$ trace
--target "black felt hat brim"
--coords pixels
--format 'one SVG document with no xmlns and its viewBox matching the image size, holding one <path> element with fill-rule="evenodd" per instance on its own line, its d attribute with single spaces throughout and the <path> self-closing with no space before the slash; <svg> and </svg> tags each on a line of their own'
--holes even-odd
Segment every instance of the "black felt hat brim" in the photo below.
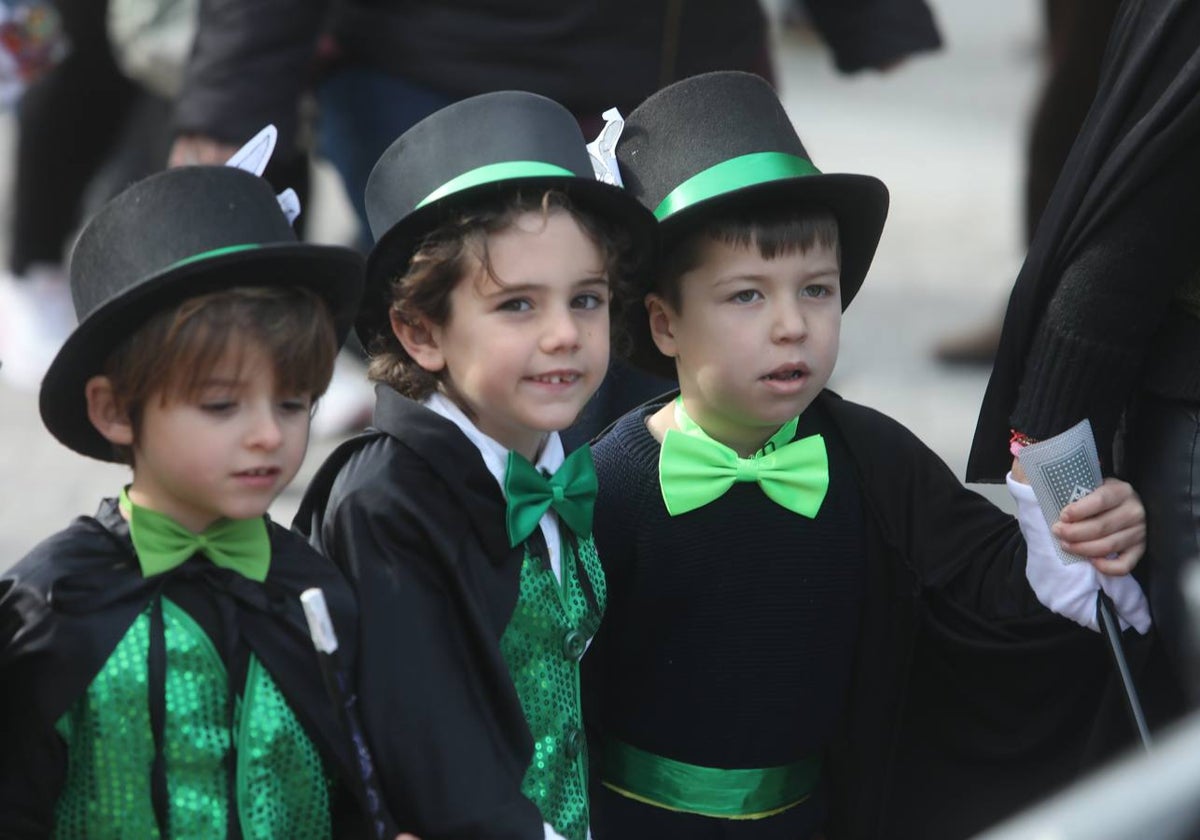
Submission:
<svg viewBox="0 0 1200 840">
<path fill-rule="evenodd" d="M 222 254 L 176 267 L 139 283 L 93 310 L 72 332 L 52 362 L 42 382 L 38 404 L 44 424 L 57 439 L 72 450 L 103 461 L 116 461 L 112 444 L 99 434 L 88 418 L 85 385 L 90 378 L 101 373 L 106 358 L 128 336 L 137 331 L 154 314 L 190 297 L 237 287 L 305 287 L 317 294 L 330 306 L 339 345 L 346 338 L 357 310 L 361 288 L 362 256 L 347 248 L 296 243 L 273 244 Z"/>
<path fill-rule="evenodd" d="M 631 234 L 633 241 L 632 269 L 638 280 L 644 277 L 657 252 L 658 225 L 652 214 L 620 187 L 573 175 L 551 175 L 506 179 L 470 187 L 441 198 L 408 214 L 382 235 L 368 256 L 365 291 L 355 327 L 357 336 L 364 347 L 369 349 L 377 335 L 390 333 L 390 282 L 396 275 L 406 270 L 409 261 L 427 235 L 449 219 L 482 203 L 521 191 L 533 194 L 556 189 L 567 195 L 575 206 L 618 224 Z"/>
<path fill-rule="evenodd" d="M 697 202 L 674 213 L 659 223 L 662 253 L 667 253 L 683 238 L 702 227 L 708 220 L 764 206 L 793 205 L 798 208 L 824 208 L 832 212 L 837 220 L 841 258 L 840 285 L 843 312 L 859 291 L 874 257 L 887 215 L 889 203 L 888 191 L 881 181 L 868 175 L 834 173 L 802 176 L 758 183 Z M 676 374 L 674 361 L 660 352 L 650 336 L 648 313 L 640 300 L 626 308 L 626 327 L 632 341 L 631 361 L 640 368 L 660 376 L 674 378 Z M 651 273 L 642 293 L 653 291 L 657 279 Z"/>
</svg>

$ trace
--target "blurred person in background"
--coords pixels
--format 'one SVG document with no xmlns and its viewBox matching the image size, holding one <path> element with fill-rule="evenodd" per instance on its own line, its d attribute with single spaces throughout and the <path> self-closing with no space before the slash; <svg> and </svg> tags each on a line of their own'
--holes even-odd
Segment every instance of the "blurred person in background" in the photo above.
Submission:
<svg viewBox="0 0 1200 840">
<path fill-rule="evenodd" d="M 1198 616 L 1188 617 L 1183 591 L 1187 575 L 1200 574 L 1200 240 L 1194 228 L 1200 209 L 1200 4 L 1183 0 L 1126 0 L 1116 18 L 1094 101 L 1047 204 L 1010 299 L 996 362 L 980 413 L 966 476 L 968 481 L 1001 481 L 1008 461 L 1010 436 L 1034 441 L 1056 435 L 1085 418 L 1091 420 L 1104 473 L 1124 477 L 1140 492 L 1147 511 L 1148 549 L 1145 569 L 1154 620 L 1177 676 L 1189 687 L 1193 706 L 1200 698 L 1200 664 L 1195 643 Z"/>
<path fill-rule="evenodd" d="M 56 0 L 52 3 L 5 3 L 15 13 L 40 5 L 47 8 L 44 26 L 59 26 L 61 60 L 45 68 L 16 99 L 16 148 L 10 204 L 11 222 L 6 270 L 0 274 L 0 377 L 9 387 L 35 391 L 50 361 L 75 322 L 64 270 L 65 257 L 75 233 L 89 212 L 129 183 L 164 166 L 169 146 L 169 106 L 165 98 L 122 72 L 110 43 L 108 31 L 109 2 L 89 0 Z"/>
</svg>

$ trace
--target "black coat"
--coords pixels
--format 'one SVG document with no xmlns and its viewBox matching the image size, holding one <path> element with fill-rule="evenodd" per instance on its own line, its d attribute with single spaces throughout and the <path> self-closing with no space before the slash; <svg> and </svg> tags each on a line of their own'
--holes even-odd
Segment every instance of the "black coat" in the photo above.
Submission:
<svg viewBox="0 0 1200 840">
<path fill-rule="evenodd" d="M 1169 398 L 1200 402 L 1200 320 L 1184 311 L 1175 298 L 1182 283 L 1195 281 L 1200 251 L 1194 223 L 1200 212 L 1200 5 L 1186 0 L 1128 0 L 1117 14 L 1102 68 L 1097 94 L 1039 223 L 1011 295 L 998 354 L 979 417 L 966 475 L 968 481 L 1001 481 L 1011 462 L 1007 444 L 1010 426 L 1039 439 L 1060 433 L 1087 416 L 1092 421 L 1102 462 L 1111 471 L 1111 448 L 1120 417 L 1140 387 Z"/>
<path fill-rule="evenodd" d="M 55 723 L 82 695 L 137 616 L 170 583 L 194 573 L 195 586 L 206 586 L 235 604 L 240 635 L 274 679 L 306 731 L 340 781 L 341 813 L 335 808 L 335 836 L 366 836 L 357 808 L 345 799 L 357 775 L 355 759 L 324 686 L 299 599 L 300 592 L 315 586 L 323 589 L 347 664 L 354 664 L 356 615 L 349 587 L 336 569 L 290 532 L 270 523 L 271 563 L 267 579 L 261 584 L 196 559 L 167 574 L 144 579 L 124 522 L 113 500 L 106 500 L 95 517 L 79 517 L 67 528 L 42 542 L 0 578 L 0 745 L 0 837 L 44 837 L 52 834 L 55 805 L 65 782 L 67 746 L 55 730 Z"/>
<path fill-rule="evenodd" d="M 520 788 L 532 755 L 532 739 L 499 645 L 517 601 L 523 548 L 510 548 L 505 527 L 505 501 L 497 481 L 487 469 L 476 447 L 453 423 L 385 386 L 378 386 L 373 430 L 349 441 L 333 453 L 309 485 L 294 525 L 351 578 L 361 613 L 359 692 L 364 722 L 386 798 L 400 828 L 428 839 L 539 840 L 543 837 L 542 816 Z"/>
</svg>

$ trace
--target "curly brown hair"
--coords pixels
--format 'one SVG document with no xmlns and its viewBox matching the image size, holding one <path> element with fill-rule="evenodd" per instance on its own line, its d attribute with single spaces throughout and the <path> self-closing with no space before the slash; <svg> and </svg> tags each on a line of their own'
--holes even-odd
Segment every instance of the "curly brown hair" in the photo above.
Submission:
<svg viewBox="0 0 1200 840">
<path fill-rule="evenodd" d="M 449 219 L 423 238 L 408 264 L 392 278 L 389 314 L 413 325 L 423 318 L 440 326 L 450 318 L 450 295 L 454 288 L 474 271 L 478 259 L 484 271 L 495 280 L 487 249 L 488 237 L 510 228 L 522 214 L 539 211 L 545 219 L 555 212 L 567 212 L 600 250 L 604 263 L 604 272 L 610 287 L 613 353 L 627 353 L 628 337 L 618 328 L 620 303 L 632 297 L 625 289 L 635 272 L 632 237 L 620 224 L 580 206 L 561 190 L 548 190 L 535 195 L 515 191 L 476 206 Z M 409 355 L 390 328 L 373 335 L 366 346 L 370 357 L 368 378 L 388 385 L 403 395 L 418 400 L 437 390 L 443 374 L 426 371 Z"/>
</svg>

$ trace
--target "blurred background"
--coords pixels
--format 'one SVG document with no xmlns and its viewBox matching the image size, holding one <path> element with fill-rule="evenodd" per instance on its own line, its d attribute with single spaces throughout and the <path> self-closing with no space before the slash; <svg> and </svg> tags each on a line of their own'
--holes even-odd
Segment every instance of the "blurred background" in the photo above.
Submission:
<svg viewBox="0 0 1200 840">
<path fill-rule="evenodd" d="M 936 360 L 932 349 L 946 335 L 978 327 L 998 317 L 1024 255 L 1022 208 L 1027 136 L 1045 67 L 1043 9 L 1039 0 L 981 3 L 974 0 L 936 0 L 930 3 L 945 45 L 938 51 L 919 54 L 884 72 L 839 74 L 824 43 L 785 0 L 769 0 L 776 75 L 782 98 L 816 165 L 825 172 L 849 171 L 876 174 L 890 187 L 892 203 L 888 223 L 867 283 L 844 319 L 842 355 L 831 386 L 848 398 L 874 406 L 911 427 L 961 476 L 989 369 L 985 366 L 947 366 Z M 74 515 L 93 512 L 100 497 L 113 494 L 129 479 L 126 469 L 87 460 L 61 447 L 43 428 L 38 417 L 36 391 L 0 381 L 0 569 L 12 564 L 37 541 L 63 527 Z M 305 206 L 307 237 L 317 241 L 351 245 L 359 233 L 347 194 L 330 166 L 318 159 L 312 166 L 312 192 Z M 15 115 L 10 107 L 0 113 L 0 256 L 9 252 L 14 209 L 11 194 L 15 163 Z M 347 431 L 344 423 L 319 426 L 300 477 L 271 510 L 276 520 L 289 522 L 308 476 Z M 81 114 L 60 146 L 65 164 L 89 142 L 89 123 Z M 1007 494 L 990 487 L 980 489 L 1005 506 Z M 369 399 L 369 391 L 359 382 L 355 398 Z"/>
</svg>

